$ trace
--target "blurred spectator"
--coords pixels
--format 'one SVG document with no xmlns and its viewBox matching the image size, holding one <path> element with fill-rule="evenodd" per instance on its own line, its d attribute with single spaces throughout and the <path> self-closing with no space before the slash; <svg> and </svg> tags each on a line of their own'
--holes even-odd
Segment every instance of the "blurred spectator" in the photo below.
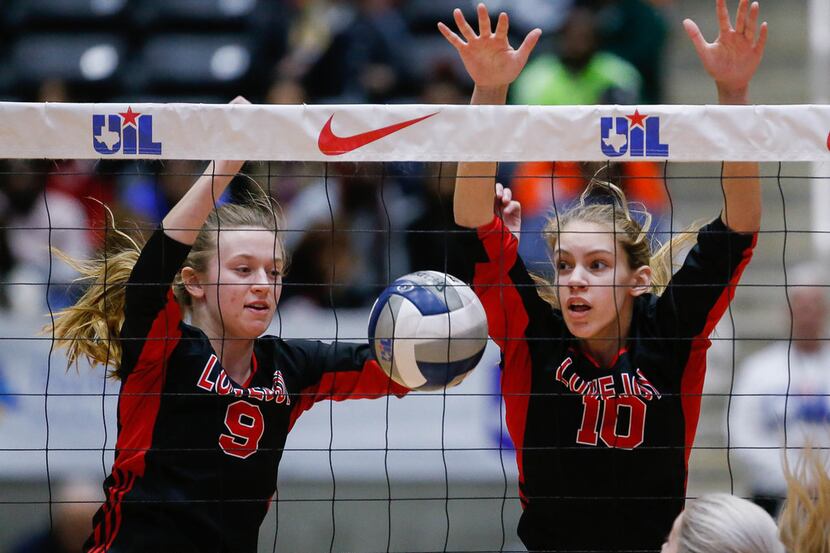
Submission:
<svg viewBox="0 0 830 553">
<path fill-rule="evenodd" d="M 513 86 L 511 100 L 515 104 L 548 105 L 636 104 L 641 98 L 641 77 L 635 68 L 619 56 L 600 50 L 597 13 L 585 6 L 577 6 L 571 11 L 553 47 L 532 59 Z M 630 201 L 642 203 L 653 216 L 655 222 L 665 225 L 668 197 L 660 166 L 646 162 L 591 164 L 558 161 L 525 163 L 516 166 L 510 185 L 515 197 L 522 205 L 524 239 L 520 243 L 520 253 L 529 264 L 546 262 L 547 253 L 541 231 L 551 211 L 565 208 L 577 198 L 591 178 L 597 175 L 622 187 Z M 653 228 L 659 232 L 661 224 Z"/>
<path fill-rule="evenodd" d="M 597 18 L 595 12 L 582 6 L 572 10 L 557 37 L 555 47 L 546 52 L 542 49 L 528 64 L 513 86 L 511 100 L 513 104 L 553 105 L 634 104 L 640 100 L 641 78 L 636 69 L 624 60 L 600 49 L 597 33 Z"/>
<path fill-rule="evenodd" d="M 301 76 L 310 98 L 315 101 L 323 99 L 341 102 L 370 103 L 385 103 L 402 96 L 412 96 L 415 88 L 415 80 L 411 70 L 411 58 L 410 35 L 405 21 L 395 6 L 395 0 L 354 0 L 353 12 L 341 13 L 339 33 L 335 25 L 329 25 L 331 40 L 324 52 L 312 64 L 307 64 L 308 71 L 294 76 Z M 298 55 L 289 54 L 289 59 L 294 60 Z M 289 66 L 298 66 L 296 61 Z"/>
<path fill-rule="evenodd" d="M 464 231 L 453 223 L 453 198 L 456 163 L 443 162 L 426 165 L 421 171 L 426 171 L 422 184 L 424 199 L 424 204 L 421 214 L 407 228 L 407 245 L 409 254 L 410 266 L 413 270 L 434 270 L 456 275 L 463 274 L 463 254 L 456 249 L 463 243 L 446 232 Z"/>
<path fill-rule="evenodd" d="M 92 518 L 103 500 L 103 495 L 99 486 L 83 482 L 66 482 L 57 487 L 51 508 L 52 518 L 51 526 L 24 540 L 12 549 L 12 553 L 78 553 L 92 530 Z"/>
<path fill-rule="evenodd" d="M 87 259 L 91 248 L 87 230 L 89 225 L 83 205 L 76 199 L 60 191 L 48 189 L 46 185 L 50 174 L 51 162 L 43 160 L 5 160 L 0 167 L 0 227 L 5 228 L 0 237 L 5 243 L 0 246 L 0 278 L 5 285 L 8 306 L 24 313 L 42 313 L 46 308 L 45 283 L 51 284 L 49 298 L 52 310 L 68 304 L 72 281 L 77 276 L 75 270 L 51 256 L 49 248 L 53 247 L 74 258 Z"/>
<path fill-rule="evenodd" d="M 519 3 L 512 0 L 489 0 L 486 4 L 491 13 L 497 13 L 501 11 L 508 11 L 510 18 L 511 27 L 510 31 L 518 36 L 524 36 L 534 28 L 540 28 L 545 34 L 558 31 L 564 23 L 575 0 L 523 0 Z"/>
<path fill-rule="evenodd" d="M 788 273 L 788 286 L 789 309 L 785 312 L 792 315 L 792 322 L 784 325 L 791 328 L 791 340 L 779 341 L 745 359 L 735 387 L 730 417 L 732 442 L 736 455 L 747 468 L 753 500 L 773 515 L 778 511 L 786 491 L 786 482 L 781 467 L 781 461 L 785 446 L 792 467 L 796 465 L 797 450 L 808 443 L 816 447 L 830 447 L 830 347 L 826 340 L 828 301 L 822 280 L 827 271 L 822 267 L 810 264 L 800 266 Z"/>
<path fill-rule="evenodd" d="M 598 11 L 600 45 L 603 49 L 619 56 L 633 65 L 643 78 L 641 103 L 658 104 L 664 102 L 663 85 L 664 56 L 668 35 L 668 25 L 663 6 L 657 5 L 670 3 L 666 0 L 659 2 L 652 0 L 581 0 L 595 5 Z"/>
<path fill-rule="evenodd" d="M 190 160 L 166 160 L 162 162 L 152 164 L 149 172 L 144 164 L 139 165 L 136 171 L 128 173 L 126 182 L 122 185 L 119 199 L 121 204 L 129 207 L 135 216 L 153 226 L 157 225 L 169 210 L 188 190 L 197 176 L 201 174 L 205 162 Z"/>
<path fill-rule="evenodd" d="M 302 295 L 327 307 L 334 301 L 336 307 L 355 307 L 369 305 L 388 282 L 407 272 L 409 267 L 402 230 L 406 228 L 413 216 L 410 200 L 403 196 L 397 175 L 391 166 L 376 164 L 334 163 L 329 166 L 326 178 L 307 185 L 286 208 L 286 244 L 294 264 L 306 263 L 326 278 L 316 283 L 302 280 L 313 276 L 290 270 L 285 280 L 284 298 Z M 332 273 L 334 277 L 333 289 L 309 293 L 309 287 L 296 284 L 330 285 Z M 322 245 L 324 240 L 335 241 L 330 247 L 328 255 Z"/>
</svg>

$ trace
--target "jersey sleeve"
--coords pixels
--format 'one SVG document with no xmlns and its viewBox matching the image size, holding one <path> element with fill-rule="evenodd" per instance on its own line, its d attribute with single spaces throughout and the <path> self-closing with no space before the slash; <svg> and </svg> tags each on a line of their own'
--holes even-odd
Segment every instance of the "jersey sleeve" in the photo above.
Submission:
<svg viewBox="0 0 830 553">
<path fill-rule="evenodd" d="M 131 273 L 126 287 L 125 310 L 125 320 L 120 333 L 122 348 L 121 372 L 123 376 L 136 371 L 142 371 L 158 365 L 167 358 L 177 344 L 180 337 L 181 311 L 173 296 L 171 284 L 192 247 L 175 241 L 165 234 L 162 229 L 157 229 L 144 247 Z"/>
<path fill-rule="evenodd" d="M 297 418 L 316 403 L 325 400 L 341 401 L 351 399 L 375 399 L 389 395 L 400 397 L 408 393 L 409 389 L 399 385 L 388 377 L 373 358 L 368 344 L 349 343 L 337 341 L 330 343 L 306 340 L 287 340 L 283 342 L 287 349 L 287 354 L 293 357 L 291 364 L 297 368 L 298 373 L 299 391 L 297 399 L 293 403 L 290 427 L 295 423 Z"/>
<path fill-rule="evenodd" d="M 468 272 L 461 277 L 471 284 L 487 314 L 489 334 L 507 357 L 524 339 L 562 337 L 561 321 L 554 317 L 552 307 L 537 294 L 537 285 L 531 277 L 518 253 L 518 241 L 499 217 L 495 217 L 490 223 L 476 230 L 475 240 L 469 240 L 466 248 Z"/>
<path fill-rule="evenodd" d="M 724 313 L 733 297 L 739 280 L 745 267 L 749 263 L 758 234 L 743 234 L 735 232 L 728 228 L 719 218 L 699 229 L 697 242 L 688 254 L 681 268 L 672 278 L 668 286 L 657 302 L 657 320 L 660 331 L 666 337 L 691 339 L 708 337 Z"/>
</svg>

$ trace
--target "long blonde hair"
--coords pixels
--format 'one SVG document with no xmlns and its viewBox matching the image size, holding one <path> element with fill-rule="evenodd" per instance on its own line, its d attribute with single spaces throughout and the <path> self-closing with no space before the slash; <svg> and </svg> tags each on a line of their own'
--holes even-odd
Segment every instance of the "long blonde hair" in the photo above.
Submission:
<svg viewBox="0 0 830 553">
<path fill-rule="evenodd" d="M 655 294 L 661 294 L 671 279 L 674 267 L 672 257 L 677 253 L 689 248 L 696 240 L 696 224 L 677 234 L 653 253 L 648 234 L 652 223 L 652 215 L 643 207 L 632 210 L 623 191 L 614 184 L 594 178 L 584 190 L 575 206 L 561 215 L 555 214 L 548 220 L 544 230 L 550 256 L 554 252 L 560 235 L 568 224 L 577 221 L 600 224 L 609 228 L 624 251 L 630 268 L 635 269 L 647 265 L 652 269 L 651 288 Z M 554 307 L 559 309 L 559 303 L 556 291 L 556 281 L 542 275 L 532 274 L 540 297 Z M 639 214 L 644 221 L 639 223 L 633 214 Z M 611 202 L 595 200 L 602 197 L 608 198 Z"/>
<path fill-rule="evenodd" d="M 779 517 L 780 538 L 790 553 L 830 553 L 830 475 L 822 458 L 816 449 L 806 446 L 796 467 L 792 470 L 785 455 L 784 460 L 784 471 L 787 482 L 787 497 Z"/>
<path fill-rule="evenodd" d="M 144 244 L 144 240 L 115 227 L 115 222 L 110 211 L 111 232 L 118 240 L 94 259 L 83 261 L 76 260 L 58 251 L 57 255 L 81 274 L 77 281 L 87 284 L 87 288 L 75 304 L 56 313 L 52 325 L 47 326 L 45 333 L 52 333 L 57 347 L 67 350 L 67 367 L 77 363 L 80 358 L 86 358 L 93 367 L 101 364 L 109 368 L 111 377 L 119 378 L 122 349 L 119 338 L 124 319 L 126 285 Z M 250 227 L 273 231 L 276 237 L 274 254 L 285 258 L 285 252 L 280 232 L 281 214 L 275 202 L 261 194 L 250 196 L 244 204 L 226 203 L 213 210 L 202 227 L 183 265 L 201 273 L 207 269 L 207 264 L 217 250 L 218 233 L 223 229 Z M 173 283 L 173 290 L 177 301 L 184 311 L 189 311 L 192 299 L 183 284 L 179 270 Z"/>
</svg>

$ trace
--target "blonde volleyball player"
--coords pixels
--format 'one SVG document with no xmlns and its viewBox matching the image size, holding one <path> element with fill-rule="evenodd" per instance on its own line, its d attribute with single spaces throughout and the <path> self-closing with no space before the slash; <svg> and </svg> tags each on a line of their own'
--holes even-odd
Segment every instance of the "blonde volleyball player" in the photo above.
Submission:
<svg viewBox="0 0 830 553">
<path fill-rule="evenodd" d="M 750 260 L 762 216 L 757 163 L 724 163 L 722 214 L 700 229 L 682 267 L 672 276 L 669 253 L 680 249 L 678 241 L 652 253 L 647 236 L 648 224 L 639 224 L 622 192 L 613 185 L 594 181 L 572 212 L 554 214 L 547 228 L 555 278 L 551 281 L 531 277 L 517 253 L 520 208 L 508 191 L 494 185 L 495 164 L 460 163 L 453 207 L 458 225 L 478 230 L 468 275 L 487 312 L 491 336 L 503 351 L 501 386 L 508 429 L 516 447 L 522 515 L 517 533 L 531 551 L 658 551 L 684 504 L 688 460 L 698 420 L 709 334 L 729 304 L 744 267 Z M 767 35 L 767 24 L 758 25 L 759 4 L 741 0 L 733 27 L 724 0 L 716 0 L 720 36 L 707 44 L 695 23 L 687 19 L 683 24 L 718 91 L 720 104 L 746 104 L 750 80 L 760 63 Z M 478 5 L 478 34 L 456 9 L 454 17 L 460 36 L 441 23 L 438 29 L 457 50 L 475 83 L 472 104 L 504 104 L 509 84 L 518 76 L 541 32 L 534 29 L 516 51 L 507 41 L 508 17 L 502 13 L 493 31 L 487 9 Z"/>
</svg>

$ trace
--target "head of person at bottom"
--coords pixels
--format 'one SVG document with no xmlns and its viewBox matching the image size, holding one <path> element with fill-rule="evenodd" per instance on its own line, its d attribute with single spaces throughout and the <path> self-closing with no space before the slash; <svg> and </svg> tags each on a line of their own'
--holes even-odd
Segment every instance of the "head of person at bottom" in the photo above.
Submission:
<svg viewBox="0 0 830 553">
<path fill-rule="evenodd" d="M 662 548 L 662 553 L 785 553 L 785 548 L 779 538 L 777 525 L 770 515 L 760 507 L 749 501 L 729 494 L 717 493 L 703 496 L 691 502 L 675 521 L 668 537 Z"/>
<path fill-rule="evenodd" d="M 606 351 L 616 353 L 629 332 L 636 298 L 649 292 L 660 293 L 670 277 L 670 245 L 676 251 L 684 246 L 679 242 L 695 235 L 681 232 L 671 244 L 667 243 L 656 252 L 652 252 L 649 231 L 651 218 L 646 210 L 632 211 L 623 192 L 615 185 L 594 179 L 572 209 L 549 220 L 545 230 L 554 270 L 553 282 L 540 279 L 542 297 L 559 309 L 570 332 L 582 342 L 582 346 L 602 360 Z"/>
</svg>

